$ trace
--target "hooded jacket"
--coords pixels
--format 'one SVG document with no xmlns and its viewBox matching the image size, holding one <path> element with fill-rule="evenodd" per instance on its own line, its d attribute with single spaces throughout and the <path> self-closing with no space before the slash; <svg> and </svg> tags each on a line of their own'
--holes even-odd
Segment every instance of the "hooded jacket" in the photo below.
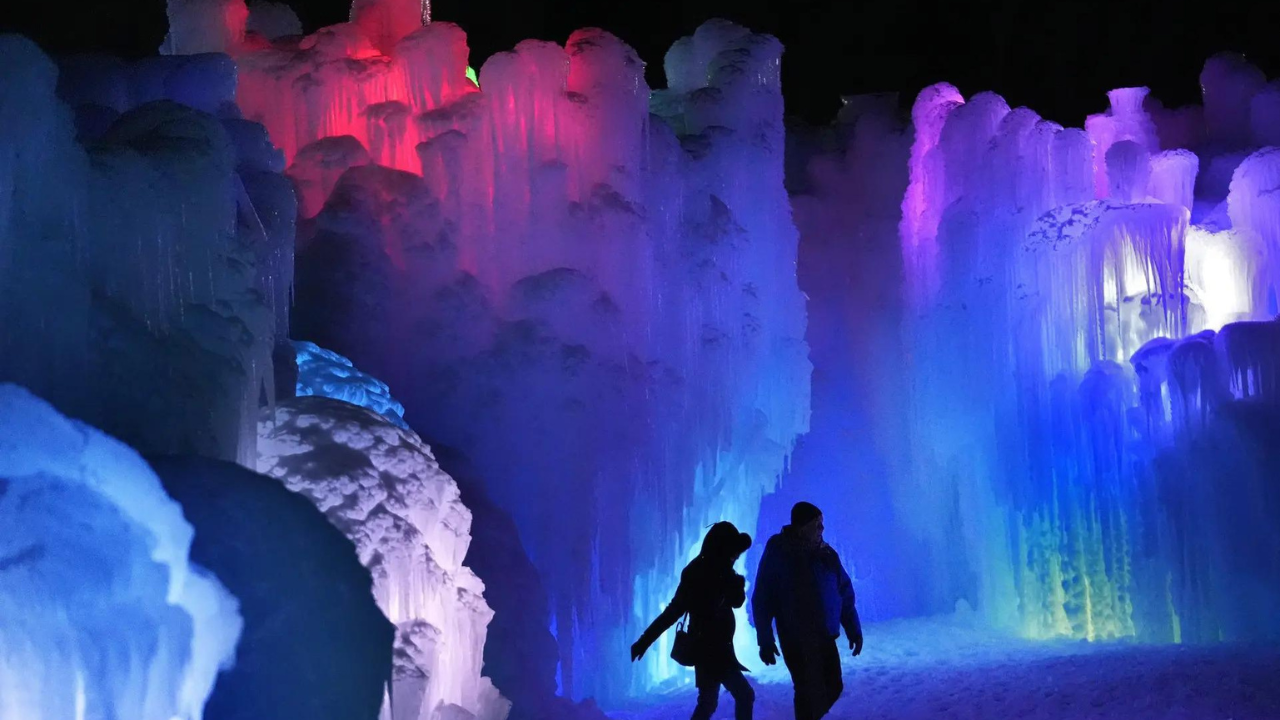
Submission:
<svg viewBox="0 0 1280 720">
<path fill-rule="evenodd" d="M 646 649 L 661 635 L 688 612 L 689 618 L 688 633 L 692 636 L 697 658 L 695 666 L 711 669 L 734 667 L 745 670 L 736 657 L 733 645 L 736 622 L 733 610 L 745 605 L 745 578 L 733 571 L 732 558 L 750 546 L 750 537 L 740 533 L 729 523 L 717 523 L 705 538 L 701 554 L 688 564 L 682 573 L 679 585 L 669 605 L 642 634 L 639 642 Z"/>
<path fill-rule="evenodd" d="M 807 547 L 793 526 L 787 525 L 767 542 L 755 580 L 752 601 L 752 610 L 759 646 L 763 648 L 776 648 L 773 627 L 776 621 L 778 636 L 784 642 L 821 638 L 833 639 L 838 637 L 842 627 L 851 640 L 861 639 L 862 632 L 851 581 L 835 551 L 824 543 L 817 547 Z"/>
</svg>

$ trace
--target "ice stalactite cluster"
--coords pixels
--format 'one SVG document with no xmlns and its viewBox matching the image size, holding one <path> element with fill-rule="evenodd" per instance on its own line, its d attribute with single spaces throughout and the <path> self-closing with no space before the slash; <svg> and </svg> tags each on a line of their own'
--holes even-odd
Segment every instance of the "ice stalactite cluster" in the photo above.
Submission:
<svg viewBox="0 0 1280 720">
<path fill-rule="evenodd" d="M 226 56 L 163 58 L 130 63 L 95 57 L 67 58 L 59 69 L 26 40 L 0 37 L 10 69 L 0 81 L 0 110 L 5 128 L 0 145 L 0 328 L 0 378 L 24 384 L 65 412 L 87 421 L 147 453 L 196 453 L 251 463 L 259 402 L 274 396 L 274 347 L 286 337 L 296 206 L 282 160 L 260 126 L 240 118 L 234 106 L 235 66 Z"/>
<path fill-rule="evenodd" d="M 907 408 L 911 470 L 893 485 L 895 512 L 913 531 L 918 553 L 951 568 L 932 583 L 941 595 L 975 600 L 988 619 L 1039 637 L 1202 639 L 1275 635 L 1270 625 L 1249 631 L 1241 624 L 1261 597 L 1280 588 L 1280 576 L 1264 567 L 1280 548 L 1280 535 L 1247 505 L 1276 508 L 1276 496 L 1259 479 L 1271 458 L 1257 443 L 1256 408 L 1273 408 L 1275 282 L 1280 154 L 1262 146 L 1280 125 L 1272 92 L 1258 71 L 1236 56 L 1218 56 L 1204 67 L 1204 108 L 1165 109 L 1140 87 L 1111 91 L 1109 111 L 1089 118 L 1083 130 L 1059 127 L 988 92 L 966 99 L 947 84 L 924 90 L 912 114 L 916 130 L 900 229 L 907 301 L 905 370 L 912 379 Z M 1212 456 L 1209 447 L 1244 449 L 1234 461 Z M 1239 528 L 1222 522 L 1238 513 Z"/>
<path fill-rule="evenodd" d="M 809 366 L 804 345 L 804 302 L 795 280 L 796 238 L 782 184 L 783 140 L 779 42 L 727 23 L 710 23 L 674 46 L 666 61 L 671 88 L 650 95 L 639 58 L 619 40 L 601 30 L 579 30 L 564 46 L 531 40 L 487 60 L 475 85 L 468 77 L 466 38 L 457 26 L 436 22 L 406 33 L 399 4 L 361 3 L 351 21 L 309 35 L 231 48 L 240 68 L 239 105 L 282 148 L 301 195 L 297 335 L 340 352 L 393 387 L 413 428 L 472 457 L 495 502 L 511 512 L 551 597 L 562 687 L 569 696 L 617 697 L 673 676 L 677 670 L 660 646 L 633 672 L 617 654 L 670 597 L 680 570 L 710 522 L 724 518 L 752 531 L 762 495 L 774 487 L 796 437 L 807 428 Z"/>
<path fill-rule="evenodd" d="M 484 585 L 463 563 L 470 540 L 471 512 L 462 504 L 457 484 L 438 467 L 429 449 L 413 432 L 372 411 L 321 395 L 284 400 L 264 413 L 260 425 L 258 469 L 311 500 L 355 545 L 361 561 L 373 574 L 373 591 L 379 606 L 397 628 L 394 674 L 382 715 L 384 720 L 407 718 L 427 720 L 449 717 L 504 720 L 510 706 L 481 674 L 486 631 L 493 614 L 483 597 Z"/>
<path fill-rule="evenodd" d="M 200 719 L 220 669 L 231 666 L 242 627 L 236 601 L 210 574 L 188 560 L 193 530 L 146 463 L 132 449 L 86 425 L 63 417 L 51 406 L 17 385 L 0 384 L 0 524 L 6 529 L 0 541 L 0 614 L 4 619 L 4 646 L 0 658 L 0 717 L 28 720 L 74 720 L 91 716 L 159 720 Z"/>
</svg>

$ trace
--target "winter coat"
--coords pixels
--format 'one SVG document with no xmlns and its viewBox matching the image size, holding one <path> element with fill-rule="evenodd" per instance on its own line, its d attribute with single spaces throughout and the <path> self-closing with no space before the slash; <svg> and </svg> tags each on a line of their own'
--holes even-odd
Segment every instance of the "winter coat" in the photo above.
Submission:
<svg viewBox="0 0 1280 720">
<path fill-rule="evenodd" d="M 746 670 L 739 662 L 734 651 L 733 644 L 736 622 L 733 611 L 745 604 L 745 578 L 733 571 L 731 564 L 712 562 L 699 555 L 682 572 L 680 582 L 671 602 L 641 636 L 640 643 L 646 649 L 661 635 L 688 612 L 690 620 L 686 630 L 694 640 L 696 667 L 708 669 L 735 668 Z"/>
<path fill-rule="evenodd" d="M 779 636 L 784 641 L 838 637 L 842 626 L 851 640 L 862 639 L 862 630 L 855 604 L 855 596 L 851 581 L 835 551 L 825 543 L 815 548 L 807 547 L 792 526 L 788 525 L 769 540 L 764 551 L 755 580 L 752 601 L 752 610 L 759 646 L 763 648 L 775 647 L 773 626 L 776 621 Z"/>
</svg>

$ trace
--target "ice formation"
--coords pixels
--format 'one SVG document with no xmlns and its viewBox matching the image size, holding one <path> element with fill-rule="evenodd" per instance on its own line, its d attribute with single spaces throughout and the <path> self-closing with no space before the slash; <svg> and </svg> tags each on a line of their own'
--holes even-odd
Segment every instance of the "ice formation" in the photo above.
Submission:
<svg viewBox="0 0 1280 720">
<path fill-rule="evenodd" d="M 591 700 L 576 702 L 557 695 L 558 647 L 550 625 L 550 608 L 542 580 L 527 553 L 510 513 L 497 506 L 484 490 L 484 484 L 471 461 L 447 446 L 433 444 L 431 448 L 441 468 L 457 482 L 463 502 L 472 513 L 472 536 L 465 562 L 485 583 L 485 598 L 495 613 L 488 627 L 484 653 L 484 673 L 512 704 L 511 720 L 604 720 L 604 715 Z"/>
<path fill-rule="evenodd" d="M 386 384 L 354 367 L 350 360 L 338 354 L 306 341 L 294 342 L 298 372 L 296 387 L 296 397 L 302 397 L 314 395 L 336 399 L 371 410 L 381 415 L 393 424 L 404 429 L 408 429 L 403 417 L 404 407 L 392 397 Z"/>
<path fill-rule="evenodd" d="M 865 617 L 871 619 L 946 612 L 959 600 L 977 605 L 985 621 L 1035 637 L 1179 641 L 1276 637 L 1274 622 L 1257 620 L 1262 599 L 1280 589 L 1272 560 L 1280 549 L 1280 534 L 1262 515 L 1280 510 L 1264 481 L 1275 460 L 1259 441 L 1274 425 L 1275 269 L 1277 149 L 1265 147 L 1280 126 L 1272 85 L 1239 57 L 1219 55 L 1205 64 L 1205 107 L 1166 109 L 1141 87 L 1113 90 L 1108 111 L 1089 117 L 1084 129 L 1062 128 L 987 92 L 967 99 L 946 83 L 925 89 L 915 101 L 910 151 L 903 151 L 896 110 L 885 97 L 848 98 L 840 121 L 822 142 L 796 142 L 790 179 L 801 237 L 799 279 L 810 299 L 809 339 L 815 364 L 813 432 L 801 440 L 779 495 L 766 501 L 761 518 L 781 522 L 790 501 L 815 498 L 828 504 L 828 539 L 851 556 Z M 895 195 L 902 214 L 884 211 Z"/>
<path fill-rule="evenodd" d="M 143 720 L 200 719 L 218 673 L 232 664 L 242 625 L 236 601 L 214 577 L 187 559 L 193 530 L 145 462 L 129 447 L 82 423 L 64 417 L 46 403 L 17 385 L 1 384 L 0 389 L 0 525 L 6 529 L 0 544 L 0 614 L 4 619 L 4 652 L 0 654 L 0 717 L 27 720 L 69 720 L 88 717 L 116 717 Z"/>
<path fill-rule="evenodd" d="M 809 364 L 803 339 L 805 311 L 794 273 L 796 238 L 782 184 L 783 138 L 778 41 L 726 23 L 709 23 L 675 46 L 666 61 L 672 89 L 649 94 L 638 57 L 619 40 L 599 30 L 578 31 L 565 46 L 530 41 L 486 61 L 476 86 L 468 77 L 466 38 L 456 26 L 437 22 L 411 29 L 409 3 L 356 3 L 352 21 L 307 36 L 229 48 L 240 67 L 237 101 L 248 118 L 261 122 L 284 153 L 306 220 L 298 240 L 298 334 L 341 353 L 394 388 L 416 429 L 473 457 L 494 501 L 512 513 L 550 595 L 565 694 L 614 698 L 672 676 L 677 670 L 660 647 L 636 674 L 617 660 L 616 648 L 666 602 L 705 525 L 722 518 L 753 529 L 761 496 L 775 485 L 796 436 L 807 428 Z"/>
<path fill-rule="evenodd" d="M 808 342 L 814 367 L 811 429 L 797 444 L 792 462 L 779 491 L 765 502 L 761 512 L 761 530 L 788 524 L 791 506 L 798 500 L 812 501 L 828 513 L 829 534 L 858 583 L 858 610 L 867 618 L 922 614 L 953 609 L 924 599 L 929 584 L 920 582 L 919 566 L 901 561 L 912 540 L 895 514 L 888 482 L 903 472 L 901 440 L 907 430 L 899 407 L 907 386 L 901 369 L 903 305 L 900 301 L 905 264 L 918 261 L 913 271 L 925 273 L 932 262 L 923 238 L 914 257 L 899 247 L 899 230 L 905 216 L 898 210 L 910 186 L 923 178 L 907 173 L 913 138 L 893 95 L 847 97 L 839 120 L 826 137 L 793 144 L 789 151 L 797 161 L 788 184 L 805 189 L 791 196 L 801 240 L 797 274 L 808 300 Z M 842 146 L 840 155 L 823 154 L 819 147 Z M 754 570 L 761 548 L 754 548 L 747 568 Z"/>
<path fill-rule="evenodd" d="M 280 482 L 228 461 L 190 456 L 148 457 L 166 492 L 179 503 L 195 532 L 190 558 L 215 573 L 238 600 L 243 626 L 235 667 L 221 673 L 205 708 L 204 720 L 243 720 L 247 718 L 305 718 L 309 720 L 376 719 L 392 676 L 392 656 L 395 628 L 375 603 L 371 573 L 361 563 L 354 544 L 307 498 L 285 488 Z"/>
<path fill-rule="evenodd" d="M 428 447 L 412 432 L 369 410 L 326 397 L 301 397 L 283 401 L 261 418 L 258 469 L 310 499 L 355 544 L 359 557 L 373 575 L 373 593 L 380 607 L 397 628 L 394 675 L 382 718 L 434 720 L 446 717 L 504 720 L 510 707 L 481 673 L 486 630 L 493 614 L 483 597 L 484 585 L 463 563 L 470 540 L 471 513 L 461 501 L 457 484 L 439 468 Z"/>
<path fill-rule="evenodd" d="M 795 200 L 801 233 L 801 282 L 813 299 L 810 335 L 815 361 L 815 427 L 842 424 L 856 450 L 837 451 L 826 429 L 803 441 L 783 491 L 796 486 L 817 493 L 834 476 L 859 499 L 829 514 L 829 535 L 865 562 L 859 596 L 876 599 L 870 617 L 937 612 L 960 598 L 976 605 L 986 620 L 1032 637 L 1139 638 L 1168 641 L 1276 636 L 1274 622 L 1253 623 L 1263 598 L 1280 588 L 1272 560 L 1280 549 L 1280 533 L 1262 515 L 1277 511 L 1275 494 L 1261 481 L 1274 462 L 1258 441 L 1272 426 L 1276 332 L 1275 244 L 1280 232 L 1275 196 L 1280 150 L 1261 146 L 1280 123 L 1266 80 L 1242 58 L 1218 55 L 1205 65 L 1204 108 L 1168 110 L 1137 87 L 1112 91 L 1108 112 L 1090 117 L 1084 130 L 1059 127 L 988 92 L 967 99 L 945 83 L 922 91 L 911 114 L 915 129 L 906 182 L 882 169 L 894 165 L 895 135 L 879 113 L 851 109 L 852 128 L 837 138 L 841 155 L 813 157 L 805 196 Z M 840 288 L 828 278 L 856 272 L 867 283 L 894 277 L 902 269 L 902 293 Z M 893 236 L 876 195 L 902 188 L 898 237 Z M 883 561 L 886 551 L 927 578 L 912 591 Z M 879 537 L 867 533 L 868 504 L 894 519 Z M 901 335 L 875 324 L 902 311 Z M 884 246 L 896 240 L 901 256 L 885 257 Z M 870 366 L 868 381 L 844 368 Z"/>
<path fill-rule="evenodd" d="M 26 385 L 59 408 L 147 452 L 190 452 L 251 463 L 259 401 L 274 396 L 273 347 L 286 336 L 296 207 L 281 158 L 259 126 L 239 118 L 234 105 L 235 65 L 223 55 L 159 58 L 131 63 L 93 57 L 68 58 L 59 70 L 28 41 L 6 35 L 0 42 L 9 69 L 0 80 L 0 110 L 6 130 L 0 138 L 0 259 L 0 378 Z"/>
<path fill-rule="evenodd" d="M 1275 400 L 1280 236 L 1280 90 L 1240 56 L 1211 57 L 1201 76 L 1204 107 L 1165 108 L 1142 87 L 1118 88 L 1082 128 L 1062 128 L 989 92 L 967 97 L 948 83 L 924 89 L 904 119 L 889 96 L 850 98 L 826 138 L 838 152 L 808 151 L 784 164 L 784 137 L 777 39 L 715 20 L 673 45 L 664 62 L 669 88 L 650 92 L 636 53 L 606 31 L 581 29 L 561 45 L 530 40 L 470 71 L 466 36 L 419 0 L 355 0 L 349 21 L 304 37 L 287 7 L 234 0 L 171 0 L 167 57 L 137 63 L 69 58 L 60 75 L 29 43 L 0 38 L 14 69 L 0 80 L 0 198 L 0 378 L 25 382 L 56 405 L 149 451 L 194 452 L 254 464 L 258 416 L 283 365 L 300 369 L 280 390 L 348 398 L 381 416 L 308 397 L 265 410 L 270 441 L 331 436 L 367 482 L 307 466 L 305 493 L 352 535 L 379 576 L 379 602 L 402 627 L 397 697 L 417 715 L 448 707 L 487 718 L 503 706 L 479 674 L 485 607 L 401 590 L 430 574 L 479 592 L 446 525 L 416 516 L 376 463 L 410 463 L 393 474 L 423 478 L 427 495 L 452 487 L 404 424 L 471 457 L 491 499 L 511 515 L 546 588 L 564 695 L 612 700 L 681 677 L 661 645 L 632 673 L 618 653 L 665 602 L 706 525 L 726 519 L 751 532 L 801 495 L 827 508 L 832 541 L 850 554 L 869 617 L 937 612 L 970 601 L 987 621 L 1036 637 L 1203 639 L 1250 636 L 1244 622 L 1280 583 L 1263 561 L 1277 546 L 1265 435 Z M 325 346 L 287 344 L 296 218 L 298 335 Z M 393 573 L 372 530 L 401 532 Z M 423 646 L 420 620 L 440 631 L 441 646 Z M 795 447 L 808 428 L 811 366 L 816 432 Z M 797 193 L 793 226 L 782 173 Z M 787 485 L 775 492 L 795 446 Z"/>
</svg>

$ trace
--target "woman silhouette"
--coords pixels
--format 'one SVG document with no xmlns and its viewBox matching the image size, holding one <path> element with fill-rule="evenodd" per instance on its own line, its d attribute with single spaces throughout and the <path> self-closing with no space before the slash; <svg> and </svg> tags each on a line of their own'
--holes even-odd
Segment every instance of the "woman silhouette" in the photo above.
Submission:
<svg viewBox="0 0 1280 720">
<path fill-rule="evenodd" d="M 754 691 L 742 673 L 747 669 L 738 662 L 732 645 L 736 624 L 733 610 L 745 604 L 745 578 L 733 570 L 734 563 L 752 544 L 751 538 L 728 522 L 718 522 L 711 527 L 704 540 L 700 554 L 685 567 L 673 600 L 631 647 L 632 661 L 640 659 L 656 639 L 687 613 L 689 617 L 689 634 L 691 638 L 698 699 L 691 720 L 709 720 L 717 706 L 720 687 L 724 686 L 735 700 L 735 720 L 752 720 Z"/>
</svg>

